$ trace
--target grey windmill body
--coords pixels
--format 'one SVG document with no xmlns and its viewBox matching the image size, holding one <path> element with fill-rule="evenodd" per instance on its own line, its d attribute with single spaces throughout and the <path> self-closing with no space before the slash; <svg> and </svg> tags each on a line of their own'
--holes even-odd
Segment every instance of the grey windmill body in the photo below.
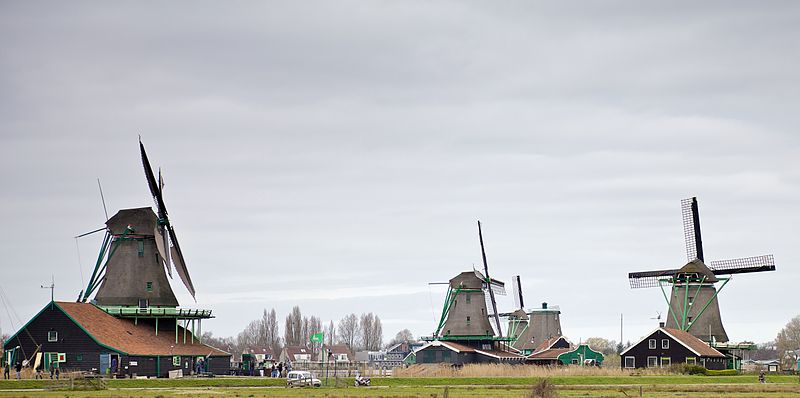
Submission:
<svg viewBox="0 0 800 398">
<path fill-rule="evenodd" d="M 144 303 L 153 307 L 177 307 L 178 302 L 168 281 L 163 265 L 164 261 L 159 253 L 156 243 L 156 234 L 157 216 L 150 207 L 145 208 L 123 209 L 109 219 L 106 224 L 112 238 L 109 250 L 110 255 L 107 261 L 105 275 L 95 297 L 96 304 L 103 306 L 139 306 Z"/>
<path fill-rule="evenodd" d="M 486 304 L 487 300 L 484 288 L 486 278 L 478 271 L 465 271 L 456 276 L 449 281 L 453 303 L 449 308 L 446 319 L 440 333 L 447 337 L 494 336 L 494 332 L 489 319 L 489 312 Z"/>
<path fill-rule="evenodd" d="M 688 262 L 679 269 L 637 272 L 628 274 L 632 288 L 653 287 L 669 287 L 668 298 L 668 312 L 666 316 L 666 327 L 686 331 L 699 339 L 710 343 L 715 342 L 723 343 L 728 341 L 728 336 L 723 324 L 718 299 L 720 291 L 731 278 L 721 276 L 726 275 L 771 271 L 775 271 L 774 256 L 768 255 L 727 260 L 705 262 L 700 228 L 698 204 L 696 198 L 682 199 L 682 209 Z M 722 283 L 718 288 L 717 283 Z"/>
<path fill-rule="evenodd" d="M 557 308 L 549 308 L 547 303 L 542 303 L 542 308 L 532 310 L 529 314 L 530 319 L 529 324 L 530 336 L 535 347 L 551 338 L 561 336 L 562 332 L 560 321 L 560 310 Z"/>
</svg>

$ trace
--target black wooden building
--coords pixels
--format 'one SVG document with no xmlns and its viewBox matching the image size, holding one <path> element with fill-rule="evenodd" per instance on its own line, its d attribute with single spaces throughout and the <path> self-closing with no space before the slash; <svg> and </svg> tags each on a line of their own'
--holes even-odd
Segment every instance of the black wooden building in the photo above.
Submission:
<svg viewBox="0 0 800 398">
<path fill-rule="evenodd" d="M 668 367 L 674 364 L 680 364 L 699 365 L 711 370 L 727 369 L 727 360 L 725 355 L 701 340 L 687 332 L 676 329 L 666 328 L 662 326 L 652 332 L 635 344 L 620 353 L 622 368 L 641 368 Z"/>
<path fill-rule="evenodd" d="M 156 327 L 152 319 L 128 319 L 114 317 L 91 303 L 52 302 L 47 305 L 13 336 L 6 341 L 3 349 L 19 362 L 26 358 L 32 365 L 36 353 L 41 353 L 41 363 L 46 371 L 57 362 L 60 369 L 87 371 L 103 374 L 114 373 L 118 376 L 148 376 L 167 377 L 170 370 L 181 369 L 187 374 L 194 370 L 197 362 L 202 358 L 205 371 L 217 374 L 227 374 L 230 366 L 230 354 L 202 343 L 173 319 L 165 319 Z"/>
</svg>

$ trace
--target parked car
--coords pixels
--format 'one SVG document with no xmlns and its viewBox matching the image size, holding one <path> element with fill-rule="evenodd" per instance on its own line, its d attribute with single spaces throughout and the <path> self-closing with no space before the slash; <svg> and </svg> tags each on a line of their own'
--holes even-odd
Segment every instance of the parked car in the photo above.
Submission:
<svg viewBox="0 0 800 398">
<path fill-rule="evenodd" d="M 290 371 L 287 376 L 287 387 L 308 387 L 306 386 L 321 387 L 321 381 L 313 376 L 309 371 Z"/>
</svg>

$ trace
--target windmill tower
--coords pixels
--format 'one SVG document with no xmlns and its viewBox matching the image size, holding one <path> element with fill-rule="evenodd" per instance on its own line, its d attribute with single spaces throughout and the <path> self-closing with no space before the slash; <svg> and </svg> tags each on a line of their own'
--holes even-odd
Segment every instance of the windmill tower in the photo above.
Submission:
<svg viewBox="0 0 800 398">
<path fill-rule="evenodd" d="M 488 266 L 485 253 L 480 222 L 478 222 L 479 235 L 484 265 L 484 274 L 476 270 L 463 272 L 451 279 L 448 284 L 448 289 L 440 321 L 433 336 L 433 340 L 452 340 L 467 343 L 486 343 L 487 341 L 508 340 L 503 338 L 496 303 L 495 295 L 505 295 L 504 283 L 491 278 L 488 273 Z"/>
<path fill-rule="evenodd" d="M 194 332 L 194 322 L 213 317 L 210 310 L 187 310 L 181 309 L 167 278 L 172 278 L 173 267 L 190 294 L 195 297 L 195 289 L 186 267 L 183 254 L 180 248 L 174 228 L 171 224 L 162 194 L 163 184 L 160 173 L 157 181 L 150 165 L 144 146 L 140 140 L 139 144 L 146 180 L 156 205 L 157 213 L 148 207 L 123 209 L 107 220 L 105 230 L 106 234 L 94 270 L 86 287 L 79 295 L 78 301 L 85 302 L 94 294 L 94 304 L 111 315 L 123 318 L 132 318 L 137 322 L 153 322 L 157 330 L 173 328 L 176 332 L 176 344 L 178 340 L 178 324 L 182 321 L 186 330 L 190 321 Z M 194 333 L 189 338 L 194 338 Z"/>
<path fill-rule="evenodd" d="M 689 262 L 679 269 L 673 269 L 653 271 L 635 272 L 629 274 L 631 288 L 660 287 L 668 304 L 668 310 L 666 327 L 683 330 L 706 342 L 728 342 L 728 337 L 722 322 L 718 301 L 718 294 L 730 280 L 730 276 L 724 277 L 720 275 L 726 275 L 770 271 L 775 271 L 773 255 L 766 255 L 736 259 L 705 262 L 701 234 L 697 199 L 693 198 L 681 200 L 687 256 Z M 715 286 L 721 282 L 720 287 Z"/>
<path fill-rule="evenodd" d="M 512 293 L 515 303 L 515 311 L 502 315 L 508 318 L 508 336 L 513 339 L 511 347 L 525 354 L 529 354 L 542 343 L 553 337 L 562 336 L 560 321 L 560 311 L 558 307 L 548 307 L 548 303 L 542 303 L 542 307 L 528 311 L 525 310 L 520 277 L 515 275 L 512 279 Z"/>
</svg>

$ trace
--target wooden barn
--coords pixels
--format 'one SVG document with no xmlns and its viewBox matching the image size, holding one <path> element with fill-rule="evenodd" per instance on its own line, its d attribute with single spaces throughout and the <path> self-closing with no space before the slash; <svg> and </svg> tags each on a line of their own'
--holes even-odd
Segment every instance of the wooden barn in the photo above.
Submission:
<svg viewBox="0 0 800 398">
<path fill-rule="evenodd" d="M 147 376 L 168 377 L 169 371 L 181 369 L 186 376 L 196 369 L 198 361 L 202 361 L 202 371 L 218 374 L 227 374 L 230 366 L 230 354 L 204 344 L 188 330 L 173 319 L 164 319 L 157 327 L 152 319 L 129 319 L 112 316 L 102 309 L 90 303 L 62 302 L 53 301 L 48 304 L 13 336 L 6 341 L 4 349 L 17 360 L 39 361 L 46 372 L 54 365 L 64 370 L 77 370 L 121 377 Z"/>
<path fill-rule="evenodd" d="M 674 364 L 679 364 L 683 363 L 702 366 L 710 370 L 721 370 L 727 368 L 727 360 L 725 355 L 688 332 L 676 329 L 666 328 L 661 326 L 635 344 L 620 353 L 622 368 L 639 368 L 668 367 Z"/>
<path fill-rule="evenodd" d="M 524 363 L 525 357 L 506 351 L 496 350 L 490 342 L 479 348 L 451 341 L 434 340 L 424 345 L 414 352 L 415 358 L 415 363 L 420 364 L 440 363 L 456 365 L 461 365 L 475 363 Z"/>
</svg>

